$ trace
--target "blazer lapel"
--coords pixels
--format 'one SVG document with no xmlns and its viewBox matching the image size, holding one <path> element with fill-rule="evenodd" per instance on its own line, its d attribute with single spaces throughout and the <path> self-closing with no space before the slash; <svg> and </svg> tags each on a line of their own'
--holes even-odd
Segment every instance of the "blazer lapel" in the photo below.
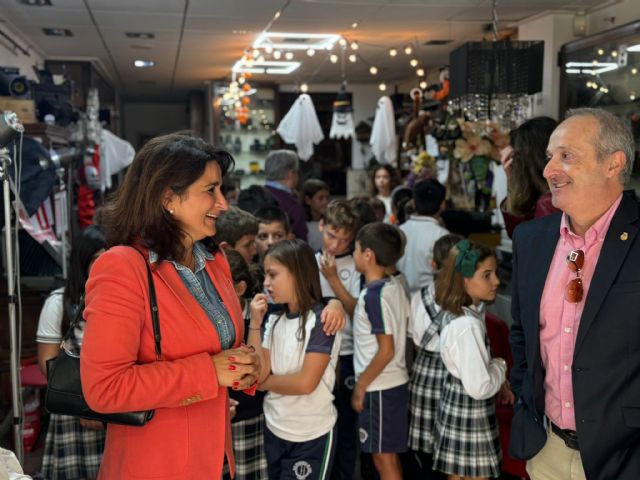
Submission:
<svg viewBox="0 0 640 480">
<path fill-rule="evenodd" d="M 214 350 L 220 350 L 220 341 L 214 326 L 209 319 L 205 311 L 198 302 L 185 285 L 175 267 L 169 262 L 162 261 L 157 264 L 156 273 L 169 289 L 174 296 L 183 306 L 186 311 L 200 327 L 205 332 L 213 333 L 212 338 L 214 340 Z"/>
<path fill-rule="evenodd" d="M 610 288 L 625 259 L 638 231 L 638 227 L 630 222 L 638 220 L 638 205 L 635 200 L 625 195 L 622 200 L 620 205 L 612 220 L 604 241 L 603 245 L 589 289 L 579 327 L 575 347 L 574 356 L 576 355 Z"/>
</svg>

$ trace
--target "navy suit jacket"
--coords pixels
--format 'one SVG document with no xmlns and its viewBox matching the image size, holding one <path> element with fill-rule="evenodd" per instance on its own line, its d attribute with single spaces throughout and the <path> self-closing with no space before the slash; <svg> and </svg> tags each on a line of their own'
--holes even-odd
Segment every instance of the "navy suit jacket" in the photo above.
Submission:
<svg viewBox="0 0 640 480">
<path fill-rule="evenodd" d="M 572 377 L 577 435 L 586 476 L 590 480 L 640 480 L 640 238 L 637 234 L 640 223 L 640 207 L 634 196 L 625 193 L 607 232 L 589 290 L 577 334 L 572 370 Z M 548 271 L 559 237 L 560 213 L 519 225 L 515 232 L 513 246 L 514 255 L 512 311 L 513 323 L 510 334 L 514 363 L 511 373 L 511 382 L 516 398 L 509 451 L 516 458 L 526 460 L 537 454 L 545 444 L 546 434 L 543 424 L 545 412 L 544 383 L 545 374 L 541 359 L 539 336 L 539 317 L 540 303 Z"/>
</svg>

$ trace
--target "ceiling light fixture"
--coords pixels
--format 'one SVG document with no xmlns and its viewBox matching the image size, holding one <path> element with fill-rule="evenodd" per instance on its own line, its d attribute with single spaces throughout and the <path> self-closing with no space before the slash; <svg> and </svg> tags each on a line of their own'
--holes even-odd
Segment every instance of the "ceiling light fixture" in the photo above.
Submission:
<svg viewBox="0 0 640 480">
<path fill-rule="evenodd" d="M 126 32 L 125 34 L 127 38 L 144 39 L 152 39 L 156 38 L 154 33 L 146 32 Z"/>
<path fill-rule="evenodd" d="M 239 59 L 232 68 L 232 71 L 236 73 L 242 73 L 246 72 L 260 74 L 282 74 L 284 75 L 289 74 L 298 69 L 301 63 L 296 61 L 267 61 L 259 62 L 255 61 L 250 63 Z"/>
<path fill-rule="evenodd" d="M 52 4 L 50 0 L 19 0 L 19 2 L 25 5 L 32 6 L 52 6 Z"/>
<path fill-rule="evenodd" d="M 337 34 L 296 33 L 268 32 L 262 31 L 253 43 L 253 48 L 262 48 L 269 44 L 274 48 L 293 50 L 304 50 L 313 49 L 317 50 L 330 49 L 341 37 Z"/>
<path fill-rule="evenodd" d="M 135 67 L 140 68 L 150 68 L 156 66 L 155 61 L 149 60 L 134 60 L 133 64 L 134 64 Z"/>
<path fill-rule="evenodd" d="M 48 36 L 67 37 L 72 37 L 73 35 L 72 31 L 68 29 L 58 28 L 42 28 L 43 33 Z"/>
</svg>

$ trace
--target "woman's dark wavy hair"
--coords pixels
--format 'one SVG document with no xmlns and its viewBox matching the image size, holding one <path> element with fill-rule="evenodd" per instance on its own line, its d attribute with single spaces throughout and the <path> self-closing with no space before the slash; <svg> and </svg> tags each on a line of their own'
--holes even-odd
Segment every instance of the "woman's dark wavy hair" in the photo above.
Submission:
<svg viewBox="0 0 640 480">
<path fill-rule="evenodd" d="M 158 253 L 160 259 L 172 258 L 177 259 L 183 258 L 185 253 L 182 241 L 184 234 L 178 223 L 163 207 L 163 197 L 168 189 L 180 196 L 184 195 L 188 187 L 204 174 L 206 166 L 211 162 L 217 162 L 223 176 L 234 167 L 234 159 L 228 152 L 215 148 L 199 138 L 182 134 L 170 134 L 151 139 L 137 154 L 125 177 L 121 186 L 109 200 L 102 213 L 102 219 L 109 246 L 139 244 Z M 218 247 L 212 238 L 207 238 L 202 241 L 212 252 Z"/>
<path fill-rule="evenodd" d="M 63 296 L 64 312 L 61 332 L 65 334 L 68 329 L 72 319 L 70 317 L 80 304 L 85 293 L 85 285 L 89 275 L 89 268 L 97 252 L 106 248 L 106 239 L 101 226 L 93 225 L 84 229 L 75 239 L 72 246 L 69 263 L 69 275 L 67 279 Z"/>
<path fill-rule="evenodd" d="M 328 184 L 322 180 L 314 178 L 306 180 L 303 184 L 300 194 L 300 201 L 305 211 L 306 218 L 307 222 L 313 220 L 312 217 L 310 208 L 306 201 L 306 198 L 312 199 L 315 194 L 323 190 L 325 190 L 330 193 L 330 189 Z"/>
<path fill-rule="evenodd" d="M 396 186 L 400 185 L 401 181 L 400 177 L 396 169 L 392 166 L 388 164 L 378 164 L 370 169 L 370 196 L 375 197 L 378 193 L 377 189 L 375 185 L 375 176 L 378 171 L 383 169 L 386 170 L 390 177 L 390 193 Z"/>
<path fill-rule="evenodd" d="M 555 120 L 549 117 L 535 117 L 525 122 L 510 133 L 510 144 L 513 149 L 513 164 L 508 186 L 507 211 L 518 216 L 524 216 L 533 212 L 537 201 L 542 194 L 548 191 L 548 185 L 542 174 L 547 162 L 546 151 L 550 136 L 558 124 Z"/>
</svg>

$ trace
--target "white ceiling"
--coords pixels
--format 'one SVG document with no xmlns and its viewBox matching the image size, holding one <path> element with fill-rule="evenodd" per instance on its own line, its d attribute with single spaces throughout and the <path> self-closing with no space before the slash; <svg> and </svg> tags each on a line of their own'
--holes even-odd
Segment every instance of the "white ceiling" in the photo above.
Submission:
<svg viewBox="0 0 640 480">
<path fill-rule="evenodd" d="M 414 72 L 401 48 L 408 43 L 418 44 L 416 56 L 427 69 L 447 64 L 449 52 L 466 41 L 481 40 L 491 17 L 491 0 L 112 0 L 50 0 L 54 5 L 41 7 L 24 5 L 18 0 L 0 0 L 0 16 L 21 32 L 50 59 L 96 59 L 112 82 L 126 99 L 182 99 L 189 89 L 200 89 L 207 80 L 229 77 L 232 65 L 252 43 L 257 34 L 265 28 L 280 8 L 283 14 L 271 26 L 270 31 L 338 33 L 361 44 L 358 53 L 361 57 L 354 65 L 346 61 L 346 78 L 351 82 L 391 82 L 410 78 Z M 499 0 L 497 11 L 500 29 L 548 11 L 582 12 L 606 2 L 602 0 Z M 312 59 L 303 52 L 296 52 L 296 59 L 303 61 L 303 66 L 292 75 L 263 77 L 257 79 L 286 83 L 311 82 L 321 83 L 339 83 L 341 76 L 340 64 L 330 64 L 327 52 L 318 52 Z M 45 37 L 42 27 L 64 28 L 73 31 L 73 38 Z M 153 40 L 128 39 L 125 32 L 150 32 L 156 34 Z M 145 70 L 134 68 L 134 59 L 148 59 L 157 62 L 154 68 Z M 424 42 L 436 39 L 453 41 L 446 46 L 424 46 Z M 377 78 L 368 73 L 369 63 L 379 67 Z M 400 52 L 394 59 L 387 54 L 390 47 L 399 48 Z M 355 30 L 351 26 L 356 20 L 360 24 Z"/>
</svg>

